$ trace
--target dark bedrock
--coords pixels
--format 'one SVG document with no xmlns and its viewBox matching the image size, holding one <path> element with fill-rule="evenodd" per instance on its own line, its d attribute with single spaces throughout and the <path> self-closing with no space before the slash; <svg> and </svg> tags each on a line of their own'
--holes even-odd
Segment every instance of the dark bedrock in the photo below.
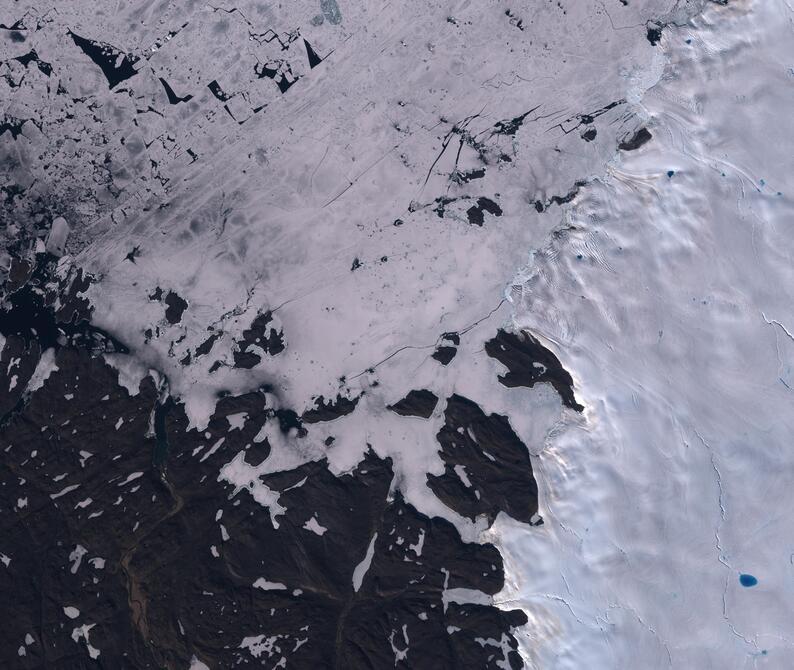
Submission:
<svg viewBox="0 0 794 670">
<path fill-rule="evenodd" d="M 261 392 L 223 398 L 205 432 L 189 431 L 182 405 L 175 403 L 156 417 L 156 431 L 149 430 L 161 398 L 151 379 L 142 381 L 140 394 L 131 397 L 117 382 L 115 371 L 88 351 L 62 346 L 57 355 L 58 370 L 0 430 L 0 447 L 4 455 L 0 486 L 2 552 L 12 560 L 4 569 L 9 587 L 0 594 L 4 611 L 14 611 L 0 632 L 4 668 L 187 668 L 194 655 L 211 667 L 269 667 L 285 656 L 291 668 L 395 668 L 395 649 L 408 654 L 396 667 L 494 669 L 501 660 L 522 667 L 516 651 L 503 660 L 501 648 L 477 643 L 476 638 L 507 638 L 515 648 L 511 629 L 526 622 L 525 614 L 487 606 L 446 604 L 441 597 L 445 588 L 472 588 L 494 595 L 504 583 L 501 557 L 493 546 L 464 543 L 452 525 L 442 519 L 426 517 L 390 490 L 393 477 L 391 462 L 370 452 L 354 471 L 336 478 L 323 460 L 261 477 L 287 511 L 278 516 L 276 529 L 269 513 L 245 490 L 237 493 L 218 478 L 219 469 L 243 449 L 258 463 L 269 446 L 253 441 L 264 420 L 280 421 Z M 374 537 L 373 557 L 356 592 L 352 577 Z M 240 645 L 243 638 L 261 636 L 272 643 L 256 657 Z M 89 633 L 90 644 L 101 653 L 91 660 L 85 640 L 71 633 L 85 624 L 94 624 Z M 231 430 L 225 416 L 243 411 L 248 416 L 242 429 Z M 267 591 L 252 587 L 259 577 L 287 588 Z M 313 518 L 324 530 L 321 535 L 304 527 Z M 81 611 L 74 621 L 63 613 L 66 605 Z"/>
</svg>

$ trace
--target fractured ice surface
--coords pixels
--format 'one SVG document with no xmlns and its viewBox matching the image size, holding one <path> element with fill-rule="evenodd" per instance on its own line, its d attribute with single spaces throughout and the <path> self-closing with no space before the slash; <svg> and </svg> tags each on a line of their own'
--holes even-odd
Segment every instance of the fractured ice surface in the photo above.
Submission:
<svg viewBox="0 0 794 670">
<path fill-rule="evenodd" d="M 266 7 L 204 7 L 178 17 L 142 9 L 105 17 L 102 30 L 74 4 L 57 21 L 72 25 L 73 37 L 29 30 L 25 37 L 54 54 L 69 53 L 72 65 L 56 72 L 67 93 L 52 99 L 69 110 L 79 96 L 89 95 L 101 125 L 102 188 L 113 197 L 90 197 L 90 211 L 70 215 L 77 261 L 103 279 L 90 289 L 96 324 L 118 334 L 147 364 L 166 372 L 174 392 L 185 398 L 194 424 L 207 422 L 216 390 L 240 390 L 276 380 L 289 404 L 297 406 L 309 396 L 333 393 L 338 377 L 361 372 L 402 346 L 431 345 L 445 331 L 458 330 L 489 312 L 528 248 L 541 242 L 555 222 L 554 206 L 613 152 L 616 139 L 637 130 L 628 101 L 661 55 L 646 39 L 644 21 L 667 14 L 673 3 L 651 1 L 608 9 L 598 3 L 501 9 L 427 4 L 420 20 L 409 20 L 401 8 L 360 5 L 326 12 L 323 26 L 306 25 L 307 9 L 301 2 L 275 16 Z M 22 134 L 14 145 L 19 183 L 36 182 L 13 203 L 21 215 L 43 183 L 64 190 L 81 172 L 45 176 L 27 155 L 40 141 Z M 279 318 L 286 342 L 283 353 L 244 351 L 233 343 L 267 309 Z M 116 53 L 114 81 L 130 62 L 135 74 L 106 90 L 102 68 L 74 58 L 74 35 L 88 34 L 90 27 L 98 52 Z M 158 286 L 173 291 L 189 305 L 178 323 L 163 321 L 159 305 L 145 300 Z M 286 93 L 258 81 L 257 64 L 297 79 Z M 324 61 L 305 72 L 305 48 L 285 27 L 297 24 Z M 250 110 L 235 120 L 207 86 L 213 82 Z M 68 114 L 78 136 L 101 130 L 76 109 Z M 167 105 L 160 80 L 195 97 L 183 104 Z M 88 166 L 94 160 L 84 140 L 67 145 Z M 44 82 L 16 94 L 18 105 L 39 95 Z M 592 142 L 579 137 L 581 127 L 601 129 Z M 221 48 L 224 43 L 242 45 L 233 58 Z M 600 59 L 590 58 L 592 42 L 600 43 Z M 49 162 L 60 165 L 68 156 L 52 155 Z M 203 357 L 198 349 L 215 337 Z M 19 106 L 21 116 L 37 111 Z M 362 267 L 348 271 L 355 258 Z"/>
</svg>

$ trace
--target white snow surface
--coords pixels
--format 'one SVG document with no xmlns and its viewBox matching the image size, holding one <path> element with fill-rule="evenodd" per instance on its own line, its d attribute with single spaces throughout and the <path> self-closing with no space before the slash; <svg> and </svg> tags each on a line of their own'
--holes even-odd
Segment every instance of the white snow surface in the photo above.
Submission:
<svg viewBox="0 0 794 670">
<path fill-rule="evenodd" d="M 287 588 L 283 583 L 275 582 L 271 582 L 263 578 L 258 578 L 253 585 L 255 588 L 259 588 L 263 590 L 286 590 Z"/>
<path fill-rule="evenodd" d="M 46 248 L 49 253 L 59 257 L 65 253 L 67 240 L 70 232 L 69 226 L 67 222 L 64 218 L 59 216 L 53 220 L 46 242 Z"/>
<path fill-rule="evenodd" d="M 374 555 L 375 544 L 377 540 L 378 533 L 377 532 L 372 536 L 364 557 L 354 570 L 352 577 L 353 591 L 358 592 L 369 569 Z"/>
<path fill-rule="evenodd" d="M 94 660 L 100 656 L 101 651 L 91 645 L 89 636 L 90 632 L 97 624 L 83 624 L 82 626 L 74 628 L 71 634 L 71 637 L 73 641 L 79 644 L 82 637 L 85 642 L 90 658 Z"/>
<path fill-rule="evenodd" d="M 192 656 L 190 665 L 188 670 L 210 670 L 209 666 L 208 666 L 203 662 L 199 660 L 196 656 Z"/>
<path fill-rule="evenodd" d="M 303 526 L 303 528 L 312 532 L 320 536 L 327 532 L 327 528 L 321 525 L 317 520 L 316 516 L 312 516 Z"/>
<path fill-rule="evenodd" d="M 586 415 L 557 428 L 536 461 L 545 526 L 530 532 L 501 516 L 490 533 L 505 549 L 510 582 L 496 600 L 527 610 L 531 624 L 522 631 L 524 651 L 532 668 L 787 668 L 794 653 L 790 625 L 794 611 L 792 488 L 794 312 L 790 286 L 794 285 L 792 224 L 794 104 L 792 32 L 794 13 L 786 0 L 756 1 L 713 6 L 687 26 L 665 28 L 664 45 L 671 59 L 662 79 L 641 101 L 655 140 L 635 152 L 622 154 L 564 216 L 564 237 L 536 250 L 511 289 L 516 322 L 537 331 L 554 344 L 564 365 L 574 372 Z M 745 589 L 738 579 L 743 572 L 756 576 L 759 585 Z"/>
<path fill-rule="evenodd" d="M 78 608 L 71 606 L 64 606 L 63 609 L 64 614 L 71 619 L 75 619 L 80 616 L 80 612 Z"/>
<path fill-rule="evenodd" d="M 59 369 L 56 363 L 56 356 L 54 348 L 49 348 L 43 352 L 29 381 L 26 390 L 26 394 L 31 394 L 42 387 L 49 378 L 51 374 Z"/>
</svg>

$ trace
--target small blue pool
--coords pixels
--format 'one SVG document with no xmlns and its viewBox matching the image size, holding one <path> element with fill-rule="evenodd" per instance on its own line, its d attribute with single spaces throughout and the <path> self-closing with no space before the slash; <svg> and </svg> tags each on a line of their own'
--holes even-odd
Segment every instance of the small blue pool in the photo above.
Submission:
<svg viewBox="0 0 794 670">
<path fill-rule="evenodd" d="M 740 584 L 745 587 L 752 587 L 757 585 L 758 581 L 756 577 L 752 575 L 744 573 L 739 576 Z"/>
</svg>

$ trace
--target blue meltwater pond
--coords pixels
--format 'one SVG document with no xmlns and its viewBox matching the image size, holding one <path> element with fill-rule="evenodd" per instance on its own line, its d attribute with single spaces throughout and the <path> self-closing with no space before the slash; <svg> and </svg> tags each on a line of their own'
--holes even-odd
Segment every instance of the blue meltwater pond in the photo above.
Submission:
<svg viewBox="0 0 794 670">
<path fill-rule="evenodd" d="M 751 587 L 756 586 L 758 582 L 757 578 L 752 575 L 748 574 L 741 574 L 739 578 L 740 584 L 745 587 Z"/>
</svg>

